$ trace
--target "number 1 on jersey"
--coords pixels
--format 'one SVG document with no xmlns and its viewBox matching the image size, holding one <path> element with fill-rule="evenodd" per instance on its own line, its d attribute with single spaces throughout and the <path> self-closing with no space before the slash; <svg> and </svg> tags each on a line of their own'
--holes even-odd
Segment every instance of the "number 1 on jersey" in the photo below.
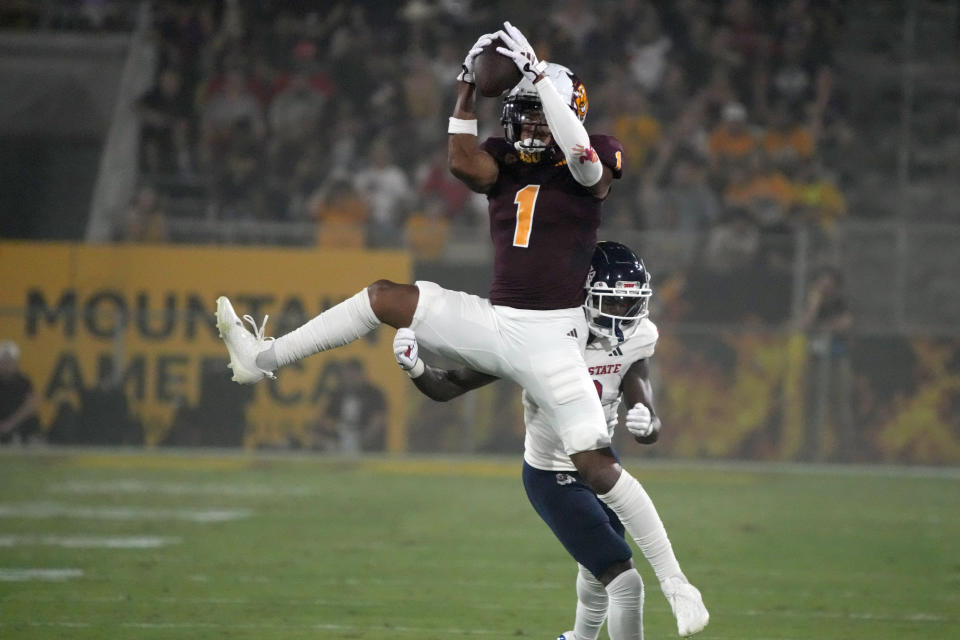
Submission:
<svg viewBox="0 0 960 640">
<path fill-rule="evenodd" d="M 537 196 L 541 185 L 528 185 L 516 193 L 514 202 L 517 204 L 517 214 L 515 232 L 513 246 L 525 248 L 529 246 L 529 242 L 532 229 L 532 222 Z"/>
</svg>

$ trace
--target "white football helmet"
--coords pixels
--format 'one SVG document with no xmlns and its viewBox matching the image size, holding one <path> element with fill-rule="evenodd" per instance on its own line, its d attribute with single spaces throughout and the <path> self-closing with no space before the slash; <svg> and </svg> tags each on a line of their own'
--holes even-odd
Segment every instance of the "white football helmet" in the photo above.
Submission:
<svg viewBox="0 0 960 640">
<path fill-rule="evenodd" d="M 538 93 L 531 80 L 526 76 L 510 91 L 504 100 L 501 115 L 501 123 L 504 127 L 505 137 L 520 154 L 521 159 L 526 162 L 539 162 L 544 151 L 552 147 L 559 152 L 553 142 Z M 553 83 L 560 95 L 582 122 L 588 112 L 588 101 L 585 87 L 578 77 L 565 66 L 548 62 L 545 74 Z"/>
</svg>

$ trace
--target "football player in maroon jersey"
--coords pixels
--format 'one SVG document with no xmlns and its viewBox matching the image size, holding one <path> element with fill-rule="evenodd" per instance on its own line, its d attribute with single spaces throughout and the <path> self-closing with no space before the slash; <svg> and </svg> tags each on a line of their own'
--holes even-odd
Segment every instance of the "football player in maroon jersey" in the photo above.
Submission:
<svg viewBox="0 0 960 640">
<path fill-rule="evenodd" d="M 576 591 L 578 600 L 574 629 L 561 635 L 557 640 L 596 640 L 607 614 L 609 600 L 605 587 L 617 575 L 633 568 L 631 550 L 624 540 L 624 526 L 584 482 L 539 407 L 523 393 L 525 436 L 522 476 L 527 496 L 539 515 L 578 564 Z M 631 249 L 617 242 L 600 242 L 596 247 L 587 283 L 584 307 L 591 334 L 585 350 L 585 365 L 601 400 L 611 437 L 618 422 L 618 409 L 622 401 L 626 402 L 625 426 L 639 443 L 652 444 L 658 437 L 662 424 L 654 409 L 652 391 L 648 373 L 648 359 L 653 355 L 658 337 L 657 327 L 648 317 L 648 302 L 652 293 L 650 277 L 642 261 Z M 681 636 L 702 630 L 710 619 L 699 592 L 684 576 L 652 501 L 647 509 L 647 533 L 640 548 L 654 570 L 675 615 Z M 416 334 L 409 328 L 399 328 L 393 344 L 397 363 L 410 374 L 417 388 L 433 400 L 446 401 L 495 381 L 495 377 L 463 367 L 446 370 L 420 364 Z M 422 373 L 414 376 L 414 368 Z"/>
<path fill-rule="evenodd" d="M 644 538 L 650 500 L 634 477 L 622 469 L 612 451 L 604 413 L 582 358 L 589 330 L 580 305 L 600 221 L 600 206 L 623 167 L 623 149 L 613 137 L 588 135 L 582 123 L 588 104 L 584 85 L 564 67 L 540 61 L 522 33 L 507 22 L 502 31 L 482 36 L 464 59 L 454 114 L 450 119 L 448 152 L 451 171 L 471 189 L 488 195 L 491 237 L 495 245 L 494 280 L 489 299 L 445 289 L 425 280 L 412 285 L 380 280 L 275 341 L 264 336 L 266 319 L 258 326 L 250 316 L 243 316 L 254 331 L 247 330 L 226 297 L 217 299 L 217 324 L 228 351 L 234 380 L 247 385 L 275 375 L 273 371 L 310 355 L 350 343 L 385 323 L 396 328 L 411 327 L 424 347 L 469 368 L 517 382 L 541 408 L 583 480 L 617 516 L 634 539 Z M 496 50 L 514 60 L 524 77 L 505 102 L 503 121 L 506 137 L 477 144 L 472 59 L 498 36 L 505 45 Z M 636 604 L 642 597 L 642 580 L 632 568 L 615 576 L 606 586 L 610 599 L 608 619 L 624 630 L 616 640 L 641 639 L 642 623 Z"/>
</svg>

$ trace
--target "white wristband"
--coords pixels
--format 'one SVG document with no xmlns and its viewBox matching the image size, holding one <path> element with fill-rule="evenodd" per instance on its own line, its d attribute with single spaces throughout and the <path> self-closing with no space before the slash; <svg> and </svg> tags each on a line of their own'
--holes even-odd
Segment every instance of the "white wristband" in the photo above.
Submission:
<svg viewBox="0 0 960 640">
<path fill-rule="evenodd" d="M 425 365 L 422 359 L 418 359 L 414 366 L 409 370 L 407 372 L 408 376 L 412 379 L 418 378 L 424 373 L 425 369 Z"/>
<path fill-rule="evenodd" d="M 468 120 L 450 117 L 448 127 L 448 134 L 469 134 L 475 136 L 478 134 L 477 119 Z"/>
</svg>

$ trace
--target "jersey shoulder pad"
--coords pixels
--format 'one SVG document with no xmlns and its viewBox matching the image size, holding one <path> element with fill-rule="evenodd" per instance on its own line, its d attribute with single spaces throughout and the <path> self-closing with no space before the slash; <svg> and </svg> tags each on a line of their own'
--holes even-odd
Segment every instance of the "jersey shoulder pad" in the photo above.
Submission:
<svg viewBox="0 0 960 640">
<path fill-rule="evenodd" d="M 656 345 L 659 335 L 656 325 L 647 318 L 643 318 L 636 330 L 630 337 L 621 347 L 625 353 L 629 354 L 634 360 L 639 360 L 648 358 L 654 355 Z"/>
<path fill-rule="evenodd" d="M 618 179 L 622 176 L 624 157 L 624 150 L 622 145 L 618 139 L 612 136 L 601 134 L 592 134 L 590 137 L 591 145 L 598 156 L 602 164 L 608 166 L 613 172 L 614 177 Z"/>
</svg>

